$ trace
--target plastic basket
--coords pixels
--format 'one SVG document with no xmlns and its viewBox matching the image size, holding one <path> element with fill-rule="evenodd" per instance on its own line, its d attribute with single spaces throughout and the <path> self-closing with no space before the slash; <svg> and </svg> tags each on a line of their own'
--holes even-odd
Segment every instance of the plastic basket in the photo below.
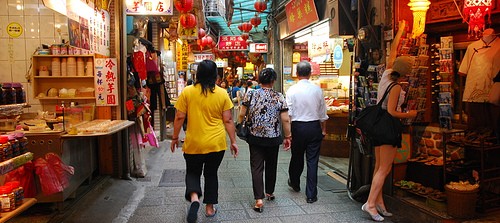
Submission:
<svg viewBox="0 0 500 223">
<path fill-rule="evenodd" d="M 449 215 L 456 218 L 474 218 L 476 214 L 476 205 L 478 194 L 479 189 L 468 191 L 462 191 L 451 189 L 445 186 L 446 193 L 447 197 L 447 210 Z"/>
</svg>

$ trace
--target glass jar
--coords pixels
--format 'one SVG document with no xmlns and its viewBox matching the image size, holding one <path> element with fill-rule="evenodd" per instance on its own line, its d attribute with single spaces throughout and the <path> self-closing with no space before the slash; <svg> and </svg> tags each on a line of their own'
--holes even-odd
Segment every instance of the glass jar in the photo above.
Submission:
<svg viewBox="0 0 500 223">
<path fill-rule="evenodd" d="M 11 151 L 11 146 L 9 142 L 9 140 L 7 136 L 2 135 L 1 137 L 0 135 L 0 162 L 7 160 L 7 152 L 8 154 L 10 149 Z"/>
<path fill-rule="evenodd" d="M 28 139 L 25 135 L 25 133 L 21 132 L 15 132 L 16 138 L 19 142 L 19 154 L 23 154 L 27 152 Z"/>
<path fill-rule="evenodd" d="M 15 133 L 11 133 L 8 135 L 9 141 L 9 142 L 11 145 L 11 149 L 12 153 L 11 157 L 15 157 L 19 155 L 20 155 L 19 145 L 19 141 L 16 138 Z"/>
<path fill-rule="evenodd" d="M 22 84 L 18 82 L 14 82 L 16 83 L 12 83 L 12 87 L 15 92 L 15 103 L 19 104 L 21 103 L 25 103 L 26 101 L 26 95 L 25 90 Z"/>
<path fill-rule="evenodd" d="M 2 212 L 9 212 L 15 209 L 15 204 L 14 195 L 10 186 L 1 186 L 0 189 L 0 196 L 1 206 Z"/>
<path fill-rule="evenodd" d="M 12 192 L 14 195 L 14 200 L 15 206 L 14 208 L 21 206 L 23 202 L 24 196 L 24 190 L 21 186 L 20 188 L 20 182 L 18 181 L 10 181 L 12 182 L 8 182 L 3 186 L 8 186 L 12 188 Z"/>
<path fill-rule="evenodd" d="M 2 86 L 2 93 L 1 95 L 3 99 L 3 104 L 6 105 L 11 104 L 15 104 L 15 97 L 16 99 L 15 91 L 12 87 L 12 84 L 10 83 L 3 83 Z"/>
</svg>

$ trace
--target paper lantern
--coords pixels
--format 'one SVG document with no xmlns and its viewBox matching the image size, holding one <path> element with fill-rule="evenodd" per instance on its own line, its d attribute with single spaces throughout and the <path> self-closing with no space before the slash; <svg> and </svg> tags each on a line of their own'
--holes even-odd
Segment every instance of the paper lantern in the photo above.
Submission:
<svg viewBox="0 0 500 223">
<path fill-rule="evenodd" d="M 249 38 L 249 33 L 244 32 L 244 33 L 241 34 L 241 38 L 244 40 L 250 39 Z"/>
<path fill-rule="evenodd" d="M 250 21 L 250 22 L 254 27 L 258 27 L 261 23 L 261 18 L 256 15 L 256 16 L 251 18 Z"/>
<path fill-rule="evenodd" d="M 254 4 L 254 6 L 257 12 L 258 11 L 259 13 L 265 11 L 267 9 L 267 5 L 265 1 L 263 0 L 257 0 Z"/>
<path fill-rule="evenodd" d="M 468 22 L 469 26 L 468 30 L 469 36 L 478 37 L 484 31 L 485 27 L 485 16 L 488 15 L 488 23 L 491 23 L 491 20 L 492 0 L 465 0 L 463 12 L 464 12 L 464 22 Z"/>
<path fill-rule="evenodd" d="M 198 38 L 200 39 L 204 37 L 205 35 L 206 37 L 206 33 L 204 29 L 202 28 L 201 27 L 198 31 Z"/>
<path fill-rule="evenodd" d="M 252 24 L 248 22 L 244 22 L 246 23 L 242 23 L 242 26 L 243 32 L 249 32 L 252 28 Z"/>
<path fill-rule="evenodd" d="M 175 8 L 181 13 L 186 13 L 192 10 L 193 8 L 193 0 L 175 0 L 174 3 Z"/>
<path fill-rule="evenodd" d="M 426 13 L 431 3 L 429 0 L 410 0 L 410 1 L 408 5 L 413 14 L 413 21 L 412 38 L 415 38 L 414 39 L 418 37 L 423 33 L 425 29 Z"/>
<path fill-rule="evenodd" d="M 194 28 L 196 25 L 197 24 L 195 15 L 191 13 L 183 13 L 185 14 L 181 14 L 180 18 L 179 18 L 181 25 L 185 28 Z"/>
<path fill-rule="evenodd" d="M 238 29 L 243 32 L 243 24 L 242 23 L 238 25 Z"/>
<path fill-rule="evenodd" d="M 213 41 L 212 37 L 210 36 L 206 36 L 202 38 L 201 41 L 202 46 L 211 46 L 211 45 Z"/>
</svg>

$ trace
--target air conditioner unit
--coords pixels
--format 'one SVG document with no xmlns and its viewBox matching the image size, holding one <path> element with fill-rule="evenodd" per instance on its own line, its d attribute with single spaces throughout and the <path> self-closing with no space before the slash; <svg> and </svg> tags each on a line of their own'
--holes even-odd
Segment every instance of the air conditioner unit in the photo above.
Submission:
<svg viewBox="0 0 500 223">
<path fill-rule="evenodd" d="M 225 17 L 226 8 L 225 5 L 225 1 L 223 0 L 205 0 L 204 2 L 205 16 L 207 17 L 211 17 L 218 16 Z"/>
<path fill-rule="evenodd" d="M 350 10 L 350 6 L 351 2 L 350 0 L 327 0 L 323 18 L 330 18 L 330 37 L 334 36 L 343 35 L 354 35 L 355 31 L 355 24 L 351 24 L 352 20 L 354 23 L 354 18 L 350 12 L 350 11 L 346 12 L 345 10 Z"/>
</svg>

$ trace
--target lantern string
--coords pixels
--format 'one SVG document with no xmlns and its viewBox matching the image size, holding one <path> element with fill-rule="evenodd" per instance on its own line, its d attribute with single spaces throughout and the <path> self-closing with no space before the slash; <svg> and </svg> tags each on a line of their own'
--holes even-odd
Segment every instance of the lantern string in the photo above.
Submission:
<svg viewBox="0 0 500 223">
<path fill-rule="evenodd" d="M 470 22 L 466 20 L 463 15 L 461 11 L 457 2 L 455 1 L 457 0 L 453 0 L 454 3 L 456 7 L 458 12 L 464 22 L 465 21 L 468 25 L 469 23 Z"/>
</svg>

